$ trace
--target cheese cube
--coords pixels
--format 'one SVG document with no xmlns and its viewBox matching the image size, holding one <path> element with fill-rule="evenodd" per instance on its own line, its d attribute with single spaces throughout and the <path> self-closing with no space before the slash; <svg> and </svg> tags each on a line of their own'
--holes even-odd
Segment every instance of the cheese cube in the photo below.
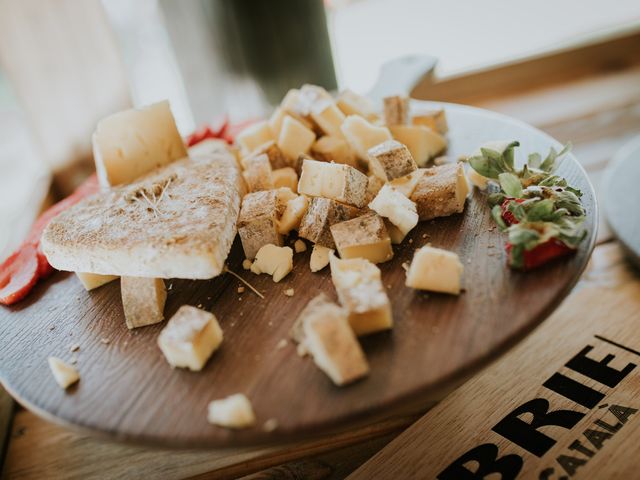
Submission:
<svg viewBox="0 0 640 480">
<path fill-rule="evenodd" d="M 444 150 L 447 146 L 446 138 L 426 127 L 418 125 L 395 125 L 389 127 L 394 138 L 408 147 L 417 165 L 421 167 L 425 166 L 428 161 L 436 156 Z"/>
<path fill-rule="evenodd" d="M 365 174 L 348 165 L 323 162 L 304 159 L 302 167 L 302 171 L 298 187 L 298 192 L 314 197 L 324 197 L 359 207 L 365 206 L 367 184 L 368 180 Z"/>
<path fill-rule="evenodd" d="M 216 318 L 212 313 L 187 305 L 182 305 L 168 322 L 161 332 L 158 338 L 158 344 L 168 363 L 173 367 L 187 368 L 193 371 L 200 371 L 214 351 L 217 350 L 223 339 L 223 333 Z"/>
<path fill-rule="evenodd" d="M 105 187 L 128 183 L 152 170 L 187 156 L 187 150 L 176 125 L 167 100 L 139 109 L 132 109 L 110 115 L 99 122 L 92 138 L 94 158 L 100 186 Z"/>
<path fill-rule="evenodd" d="M 318 244 L 314 244 L 310 258 L 310 270 L 314 273 L 323 269 L 329 264 L 331 254 L 335 251 L 334 250 L 323 246 Z"/>
<path fill-rule="evenodd" d="M 426 169 L 411 196 L 411 200 L 415 202 L 420 220 L 427 220 L 456 213 L 460 213 L 464 210 L 465 202 L 469 189 L 462 164 L 449 163 L 444 165 Z"/>
<path fill-rule="evenodd" d="M 399 142 L 394 140 L 389 140 L 373 147 L 368 150 L 370 171 L 384 181 L 390 181 L 399 177 L 406 176 L 418 168 L 408 148 Z"/>
<path fill-rule="evenodd" d="M 252 192 L 275 189 L 275 185 L 272 176 L 272 169 L 267 154 L 261 154 L 245 159 L 245 169 L 242 173 L 249 192 Z"/>
<path fill-rule="evenodd" d="M 324 135 L 328 135 L 336 137 L 342 137 L 342 133 L 340 128 L 346 117 L 338 108 L 332 100 L 331 102 L 321 105 L 316 105 L 311 108 L 311 117 Z"/>
<path fill-rule="evenodd" d="M 418 221 L 418 216 L 415 203 L 388 184 L 385 184 L 374 199 L 368 206 L 381 216 L 386 217 L 392 223 L 405 235 L 417 225 Z"/>
<path fill-rule="evenodd" d="M 271 178 L 273 182 L 274 188 L 288 187 L 292 192 L 297 192 L 298 188 L 298 177 L 296 172 L 293 168 L 289 167 L 285 167 L 271 171 Z"/>
<path fill-rule="evenodd" d="M 316 301 L 312 300 L 308 306 L 300 313 L 299 322 L 302 326 L 304 342 L 312 356 L 315 363 L 338 386 L 345 385 L 367 375 L 369 371 L 368 363 L 354 333 L 349 325 L 346 312 L 337 305 L 329 301 L 325 297 Z"/>
<path fill-rule="evenodd" d="M 256 420 L 251 403 L 245 395 L 241 394 L 234 394 L 223 399 L 215 400 L 209 403 L 208 408 L 208 422 L 212 424 L 228 428 L 239 429 L 249 427 L 254 425 Z"/>
<path fill-rule="evenodd" d="M 274 139 L 274 135 L 267 121 L 259 121 L 243 129 L 235 138 L 235 142 L 244 152 L 251 152 L 253 151 L 262 145 Z"/>
<path fill-rule="evenodd" d="M 412 124 L 425 126 L 442 135 L 446 134 L 448 131 L 448 126 L 445 111 L 442 109 L 423 113 L 412 118 Z"/>
<path fill-rule="evenodd" d="M 408 198 L 410 198 L 422 176 L 426 170 L 421 168 L 416 170 L 409 174 L 402 177 L 399 177 L 390 181 L 389 184 L 391 186 L 396 190 L 404 195 Z"/>
<path fill-rule="evenodd" d="M 126 324 L 129 329 L 155 324 L 161 322 L 164 318 L 163 311 L 167 295 L 164 283 L 162 279 L 158 279 L 137 277 L 121 277 L 121 294 Z"/>
<path fill-rule="evenodd" d="M 297 239 L 294 243 L 294 249 L 295 253 L 301 253 L 307 250 L 307 246 L 305 242 L 301 239 Z"/>
<path fill-rule="evenodd" d="M 292 199 L 288 200 L 284 211 L 278 221 L 277 228 L 279 233 L 283 235 L 289 234 L 292 230 L 296 230 L 298 229 L 303 218 L 307 211 L 309 203 L 307 197 L 303 195 L 299 195 Z"/>
<path fill-rule="evenodd" d="M 407 235 L 387 219 L 384 219 L 385 226 L 387 229 L 392 244 L 401 244 L 406 236 Z"/>
<path fill-rule="evenodd" d="M 364 162 L 368 162 L 368 150 L 372 147 L 393 138 L 388 128 L 374 125 L 369 122 L 360 116 L 355 115 L 351 115 L 346 118 L 341 127 L 341 130 L 355 154 Z"/>
<path fill-rule="evenodd" d="M 347 89 L 340 93 L 336 99 L 336 103 L 339 109 L 343 112 L 345 116 L 353 115 L 357 115 L 369 120 L 375 117 L 375 111 L 373 103 L 369 98 L 359 95 L 352 91 Z"/>
<path fill-rule="evenodd" d="M 356 335 L 359 336 L 393 328 L 393 322 L 390 302 L 382 283 L 380 269 L 366 259 L 352 259 L 342 260 L 332 256 L 330 262 L 332 279 L 342 307 L 348 312 L 349 324 Z"/>
<path fill-rule="evenodd" d="M 315 159 L 326 162 L 332 162 L 350 165 L 350 166 L 354 167 L 358 166 L 357 160 L 351 148 L 345 139 L 341 137 L 327 135 L 319 138 L 311 147 L 311 154 Z"/>
<path fill-rule="evenodd" d="M 453 252 L 427 246 L 424 246 L 415 252 L 414 256 L 406 276 L 406 286 L 417 289 L 454 294 L 459 294 L 461 286 L 461 278 L 463 271 L 463 266 L 459 259 L 458 255 Z"/>
<path fill-rule="evenodd" d="M 369 175 L 368 180 L 366 196 L 366 204 L 370 203 L 375 197 L 383 186 L 385 182 L 377 176 L 373 175 Z"/>
<path fill-rule="evenodd" d="M 52 373 L 57 384 L 63 389 L 67 388 L 78 381 L 80 377 L 77 369 L 58 358 L 50 356 L 47 360 Z"/>
<path fill-rule="evenodd" d="M 380 263 L 385 262 L 393 258 L 393 251 L 391 245 L 391 241 L 383 220 L 380 216 L 373 212 L 341 223 L 334 224 L 330 229 L 340 257 L 344 259 L 359 258 L 363 258 L 375 263 Z"/>
<path fill-rule="evenodd" d="M 466 173 L 466 177 L 471 184 L 481 190 L 486 190 L 488 186 L 489 178 L 485 177 L 480 174 L 475 170 L 473 168 L 469 168 Z"/>
<path fill-rule="evenodd" d="M 78 278 L 86 290 L 89 291 L 99 287 L 119 278 L 118 276 L 110 275 L 105 275 L 89 273 L 75 272 Z"/>
<path fill-rule="evenodd" d="M 389 126 L 396 125 L 403 125 L 408 123 L 409 113 L 409 99 L 405 96 L 392 96 L 383 98 L 384 116 L 385 124 Z"/>
<path fill-rule="evenodd" d="M 294 162 L 300 154 L 308 153 L 316 137 L 314 132 L 299 121 L 288 115 L 286 115 L 282 123 L 282 127 L 278 139 L 277 144 L 289 162 Z"/>
<path fill-rule="evenodd" d="M 265 154 L 267 156 L 272 169 L 277 169 L 286 167 L 291 165 L 277 145 L 275 141 L 271 140 L 259 146 L 254 150 L 251 153 L 248 157 L 243 158 L 242 163 L 242 168 L 247 168 L 245 163 L 247 159 Z"/>
<path fill-rule="evenodd" d="M 289 247 L 282 247 L 270 244 L 261 247 L 257 253 L 254 261 L 251 267 L 251 271 L 256 274 L 266 273 L 272 276 L 273 281 L 277 283 L 289 273 L 290 273 L 293 267 L 293 250 Z"/>
<path fill-rule="evenodd" d="M 282 238 L 278 231 L 278 191 L 274 190 L 256 192 L 247 194 L 243 199 L 241 208 L 237 224 L 238 231 L 246 258 L 253 259 L 261 246 L 268 244 L 282 245 Z"/>
<path fill-rule="evenodd" d="M 337 223 L 354 218 L 362 212 L 359 209 L 330 199 L 319 197 L 311 199 L 307 211 L 302 219 L 298 232 L 299 236 L 312 242 L 335 250 L 335 244 L 329 228 Z"/>
</svg>

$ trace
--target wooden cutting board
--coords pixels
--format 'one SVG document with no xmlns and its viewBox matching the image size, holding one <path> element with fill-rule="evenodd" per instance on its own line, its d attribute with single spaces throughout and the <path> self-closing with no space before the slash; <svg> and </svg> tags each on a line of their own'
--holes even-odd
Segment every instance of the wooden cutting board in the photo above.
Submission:
<svg viewBox="0 0 640 480">
<path fill-rule="evenodd" d="M 277 285 L 267 275 L 256 276 L 241 269 L 242 251 L 237 241 L 228 260 L 229 268 L 243 276 L 264 294 L 264 301 L 249 291 L 237 294 L 238 281 L 228 274 L 209 281 L 170 280 L 165 314 L 168 319 L 183 304 L 199 305 L 217 315 L 226 336 L 223 345 L 200 373 L 170 369 L 155 343 L 162 324 L 129 331 L 125 326 L 117 281 L 87 293 L 72 273 L 59 273 L 37 287 L 28 299 L 14 307 L 0 309 L 0 379 L 7 390 L 28 408 L 53 420 L 124 440 L 177 447 L 221 447 L 285 441 L 351 427 L 412 407 L 424 407 L 445 395 L 460 382 L 504 352 L 538 325 L 569 292 L 587 263 L 595 241 L 597 210 L 592 187 L 576 159 L 569 155 L 557 172 L 583 191 L 589 234 L 576 255 L 524 275 L 507 269 L 502 234 L 494 227 L 483 195 L 477 192 L 470 198 L 463 214 L 421 223 L 395 251 L 395 259 L 380 266 L 392 302 L 395 324 L 393 331 L 372 335 L 361 340 L 372 370 L 369 377 L 353 385 L 337 389 L 309 358 L 300 358 L 290 342 L 283 348 L 277 347 L 308 300 L 322 291 L 336 298 L 328 270 L 314 274 L 308 269 L 309 253 L 294 255 L 294 271 Z M 550 146 L 561 146 L 547 135 L 516 120 L 474 108 L 445 104 L 450 125 L 448 156 L 453 160 L 491 139 L 518 139 L 522 145 L 519 159 L 536 150 L 546 154 Z M 465 267 L 464 280 L 465 292 L 458 297 L 413 291 L 404 286 L 405 273 L 400 264 L 411 260 L 414 249 L 427 243 L 458 252 Z M 208 401 L 241 391 L 251 399 L 259 421 L 255 428 L 232 432 L 206 423 Z M 45 360 L 52 354 L 69 360 L 76 355 L 81 381 L 65 393 L 57 387 Z M 414 102 L 414 111 L 442 106 L 428 102 Z M 279 427 L 270 433 L 263 429 L 264 421 L 276 419 Z M 287 288 L 295 288 L 294 297 L 283 295 Z M 70 350 L 72 344 L 81 347 L 75 355 Z"/>
</svg>

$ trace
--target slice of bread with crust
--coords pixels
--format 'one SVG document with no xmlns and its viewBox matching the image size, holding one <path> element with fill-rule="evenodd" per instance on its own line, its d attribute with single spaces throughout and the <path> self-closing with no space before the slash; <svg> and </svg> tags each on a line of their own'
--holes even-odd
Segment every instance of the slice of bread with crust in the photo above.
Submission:
<svg viewBox="0 0 640 480">
<path fill-rule="evenodd" d="M 88 198 L 60 214 L 51 221 L 42 236 L 42 248 L 50 264 L 59 270 L 78 271 L 111 275 L 168 278 L 208 279 L 220 274 L 236 234 L 236 223 L 244 190 L 242 178 L 234 156 L 226 149 L 220 148 L 212 151 L 179 160 L 142 177 L 129 185 L 117 187 Z"/>
</svg>

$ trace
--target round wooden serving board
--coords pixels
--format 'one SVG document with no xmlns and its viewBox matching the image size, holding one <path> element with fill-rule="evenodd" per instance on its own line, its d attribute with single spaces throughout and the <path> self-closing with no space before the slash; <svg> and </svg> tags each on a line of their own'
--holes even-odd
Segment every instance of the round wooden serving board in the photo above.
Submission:
<svg viewBox="0 0 640 480">
<path fill-rule="evenodd" d="M 597 213 L 593 190 L 584 171 L 573 156 L 566 157 L 557 172 L 584 192 L 588 234 L 576 255 L 526 274 L 507 269 L 503 235 L 495 228 L 483 195 L 477 192 L 469 199 L 464 213 L 419 224 L 401 246 L 395 247 L 395 259 L 379 266 L 393 306 L 395 329 L 360 339 L 372 369 L 368 378 L 346 387 L 336 388 L 308 357 L 301 359 L 290 341 L 285 348 L 277 348 L 306 302 L 321 291 L 335 298 L 328 268 L 316 274 L 309 272 L 309 251 L 294 256 L 294 271 L 276 285 L 268 275 L 257 276 L 242 269 L 242 251 L 237 241 L 228 260 L 229 266 L 264 293 L 264 301 L 248 290 L 238 295 L 239 281 L 227 274 L 209 281 L 171 280 L 165 315 L 169 319 L 182 304 L 200 305 L 216 314 L 226 339 L 201 373 L 170 369 L 155 342 L 163 324 L 128 331 L 124 323 L 118 281 L 87 293 L 73 274 L 59 272 L 43 283 L 24 301 L 11 308 L 0 308 L 0 381 L 25 406 L 49 418 L 125 440 L 171 446 L 234 446 L 289 440 L 341 428 L 417 404 L 427 405 L 509 348 L 545 319 L 569 292 L 584 269 L 594 245 Z M 444 104 L 450 125 L 448 158 L 470 153 L 487 140 L 517 139 L 522 143 L 516 158 L 521 160 L 535 150 L 545 155 L 551 146 L 559 148 L 558 142 L 530 126 L 498 114 L 463 106 Z M 459 297 L 415 291 L 404 286 L 405 274 L 401 264 L 411 260 L 414 249 L 427 243 L 457 252 L 464 265 L 464 292 Z M 207 404 L 212 400 L 239 392 L 245 393 L 251 400 L 259 422 L 255 428 L 233 431 L 213 426 L 206 422 Z M 79 345 L 77 365 L 81 375 L 80 383 L 65 392 L 56 385 L 46 362 L 49 355 L 72 359 L 71 345 Z M 435 103 L 414 102 L 414 112 L 443 106 Z M 269 433 L 262 430 L 264 421 L 277 418 L 278 428 Z M 287 288 L 295 288 L 294 297 L 283 295 Z"/>
</svg>

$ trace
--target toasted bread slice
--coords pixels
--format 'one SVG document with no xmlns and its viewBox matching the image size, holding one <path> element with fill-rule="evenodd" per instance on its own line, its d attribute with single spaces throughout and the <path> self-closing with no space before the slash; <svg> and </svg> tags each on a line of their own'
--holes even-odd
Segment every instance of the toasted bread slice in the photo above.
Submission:
<svg viewBox="0 0 640 480">
<path fill-rule="evenodd" d="M 174 162 L 151 173 L 126 186 L 117 187 L 88 198 L 60 214 L 51 221 L 42 236 L 42 247 L 49 262 L 57 269 L 112 275 L 163 278 L 208 279 L 220 274 L 236 234 L 236 224 L 244 185 L 234 156 L 224 148 Z"/>
</svg>

